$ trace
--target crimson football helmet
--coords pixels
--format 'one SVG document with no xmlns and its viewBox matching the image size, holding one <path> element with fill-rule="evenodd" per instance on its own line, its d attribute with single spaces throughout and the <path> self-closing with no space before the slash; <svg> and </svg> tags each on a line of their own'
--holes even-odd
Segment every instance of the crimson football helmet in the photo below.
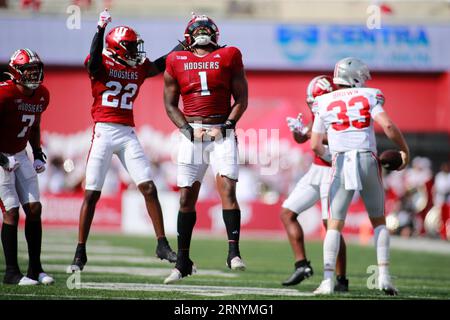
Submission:
<svg viewBox="0 0 450 320">
<path fill-rule="evenodd" d="M 308 85 L 306 94 L 307 96 L 306 101 L 308 106 L 311 108 L 316 97 L 333 91 L 336 90 L 336 86 L 335 86 L 331 77 L 329 76 L 321 75 L 312 79 Z"/>
<path fill-rule="evenodd" d="M 205 46 L 211 44 L 217 47 L 219 38 L 219 30 L 217 26 L 214 21 L 205 15 L 197 15 L 192 12 L 192 17 L 187 26 L 184 34 L 187 46 L 190 48 L 197 46 Z"/>
<path fill-rule="evenodd" d="M 8 67 L 8 74 L 14 82 L 24 86 L 30 89 L 34 90 L 38 88 L 42 82 L 44 77 L 43 67 L 43 63 L 37 53 L 29 49 L 25 48 L 24 49 L 20 49 L 14 52 L 10 59 Z"/>
<path fill-rule="evenodd" d="M 131 28 L 127 26 L 119 26 L 114 28 L 107 34 L 106 39 L 106 50 L 110 53 L 112 58 L 119 61 L 121 63 L 133 67 L 139 64 L 143 63 L 146 56 L 144 49 L 144 42 L 136 31 Z"/>
</svg>

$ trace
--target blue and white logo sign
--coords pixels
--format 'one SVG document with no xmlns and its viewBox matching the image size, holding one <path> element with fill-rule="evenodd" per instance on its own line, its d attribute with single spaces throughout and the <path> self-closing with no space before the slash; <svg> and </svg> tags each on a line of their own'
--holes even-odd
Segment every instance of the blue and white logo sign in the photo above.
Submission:
<svg viewBox="0 0 450 320">
<path fill-rule="evenodd" d="M 421 26 L 384 26 L 383 28 L 370 30 L 362 25 L 277 25 L 275 33 L 276 37 L 275 42 L 288 64 L 295 68 L 306 69 L 328 69 L 333 66 L 336 61 L 347 56 L 354 56 L 364 60 L 372 69 L 395 70 L 447 70 L 450 66 L 450 58 L 444 54 L 449 51 L 450 47 L 448 39 L 450 39 L 449 28 L 438 28 L 432 29 Z"/>
</svg>

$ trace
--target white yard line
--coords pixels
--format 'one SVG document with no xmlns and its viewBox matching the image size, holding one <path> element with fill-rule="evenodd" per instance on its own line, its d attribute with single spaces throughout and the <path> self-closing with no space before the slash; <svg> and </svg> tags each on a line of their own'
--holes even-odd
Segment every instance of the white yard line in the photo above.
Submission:
<svg viewBox="0 0 450 320">
<path fill-rule="evenodd" d="M 86 250 L 87 250 L 88 257 L 90 253 L 97 254 L 108 254 L 119 255 L 123 254 L 127 255 L 131 255 L 146 256 L 143 250 L 131 247 L 110 246 L 98 245 L 89 245 L 88 243 Z M 51 252 L 75 253 L 76 244 L 68 245 L 70 244 L 50 244 L 42 247 L 42 253 Z M 19 248 L 19 252 L 27 252 L 27 246 L 22 244 Z"/>
<path fill-rule="evenodd" d="M 82 273 L 92 273 L 115 274 L 122 274 L 138 276 L 148 276 L 153 277 L 168 276 L 170 273 L 172 265 L 167 268 L 133 267 L 111 266 L 98 266 L 87 264 L 84 269 Z M 228 273 L 218 270 L 205 269 L 201 269 L 195 274 L 202 276 L 215 276 L 229 278 L 233 278 L 239 276 L 234 273 Z M 66 272 L 68 265 L 49 264 L 45 264 L 46 271 Z"/>
<path fill-rule="evenodd" d="M 256 287 L 236 287 L 214 286 L 182 285 L 145 284 L 139 283 L 98 283 L 93 282 L 89 283 L 82 283 L 81 285 L 82 289 L 96 289 L 103 290 L 126 291 L 136 291 L 159 292 L 179 292 L 192 295 L 209 296 L 214 297 L 238 295 L 253 295 L 276 296 L 314 296 L 314 293 L 303 292 L 293 289 L 258 288 Z"/>
<path fill-rule="evenodd" d="M 154 264 L 172 266 L 174 266 L 165 260 L 161 260 L 155 257 L 140 256 L 118 255 L 107 255 L 89 254 L 88 257 L 89 262 L 94 264 L 99 262 L 108 263 L 130 263 L 150 265 Z M 73 253 L 51 253 L 49 254 L 42 254 L 41 259 L 44 263 L 49 260 L 55 260 L 59 261 L 63 260 L 71 262 L 73 258 Z M 23 259 L 28 259 L 27 253 L 23 253 L 19 256 Z"/>
<path fill-rule="evenodd" d="M 64 299 L 74 299 L 78 300 L 93 299 L 106 300 L 104 299 L 111 300 L 139 300 L 143 299 L 150 300 L 154 300 L 157 298 L 149 298 L 143 297 L 145 298 L 123 297 L 109 297 L 98 295 L 66 295 L 44 294 L 31 294 L 9 293 L 2 293 L 1 296 L 22 297 L 28 297 L 43 298 L 45 297 L 59 299 L 57 300 Z"/>
</svg>

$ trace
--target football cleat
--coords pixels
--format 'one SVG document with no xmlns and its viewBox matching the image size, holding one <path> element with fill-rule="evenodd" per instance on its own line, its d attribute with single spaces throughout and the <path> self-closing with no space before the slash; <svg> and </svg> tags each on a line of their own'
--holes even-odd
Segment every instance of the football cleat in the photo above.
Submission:
<svg viewBox="0 0 450 320">
<path fill-rule="evenodd" d="M 54 283 L 56 281 L 53 278 L 44 272 L 40 272 L 38 278 L 38 282 L 44 285 L 50 285 Z"/>
<path fill-rule="evenodd" d="M 67 273 L 69 273 L 78 272 L 83 270 L 85 265 L 87 262 L 87 258 L 85 246 L 82 246 L 78 245 L 75 254 L 74 258 L 71 265 L 67 268 Z"/>
<path fill-rule="evenodd" d="M 159 259 L 163 260 L 167 260 L 172 263 L 175 263 L 177 260 L 177 255 L 171 248 L 169 244 L 160 244 L 162 245 L 158 245 L 156 249 L 156 255 Z"/>
<path fill-rule="evenodd" d="M 286 280 L 282 283 L 282 285 L 287 286 L 295 285 L 300 283 L 301 282 L 305 279 L 311 277 L 313 274 L 313 270 L 311 266 L 309 261 L 307 261 L 306 264 L 300 267 L 296 268 L 293 274 Z"/>
<path fill-rule="evenodd" d="M 232 270 L 244 271 L 246 270 L 246 266 L 244 262 L 241 258 L 240 256 L 236 256 L 232 258 L 228 257 L 226 262 L 226 266 Z"/>
<path fill-rule="evenodd" d="M 334 293 L 334 283 L 333 279 L 325 279 L 327 280 L 323 280 L 320 285 L 313 293 L 316 295 L 330 295 Z"/>
<path fill-rule="evenodd" d="M 27 286 L 38 285 L 39 283 L 38 281 L 31 279 L 25 276 L 23 276 L 18 283 L 19 286 Z"/>
<path fill-rule="evenodd" d="M 335 292 L 348 292 L 349 290 L 349 283 L 348 279 L 340 277 L 337 277 L 336 279 L 336 283 L 334 289 Z"/>
<path fill-rule="evenodd" d="M 181 280 L 183 278 L 191 275 L 197 273 L 197 270 L 195 266 L 191 260 L 189 259 L 186 265 L 182 266 L 178 266 L 178 265 L 174 268 L 169 276 L 164 280 L 164 284 L 169 284 L 174 283 Z"/>
<path fill-rule="evenodd" d="M 392 283 L 390 276 L 379 276 L 378 280 L 379 290 L 384 292 L 385 294 L 390 296 L 394 296 L 398 295 L 398 291 L 394 286 Z"/>
</svg>

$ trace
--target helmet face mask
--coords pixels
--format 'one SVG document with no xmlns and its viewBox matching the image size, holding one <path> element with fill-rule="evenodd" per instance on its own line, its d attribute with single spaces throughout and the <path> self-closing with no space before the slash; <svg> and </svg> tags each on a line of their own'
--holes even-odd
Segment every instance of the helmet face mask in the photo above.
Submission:
<svg viewBox="0 0 450 320">
<path fill-rule="evenodd" d="M 341 60 L 336 63 L 334 71 L 334 75 L 333 82 L 338 85 L 346 86 L 351 87 L 363 87 L 366 81 L 371 79 L 370 71 L 366 64 L 357 58 L 349 57 Z"/>
<path fill-rule="evenodd" d="M 29 89 L 34 90 L 38 88 L 41 84 L 43 82 L 44 76 L 43 68 L 44 66 L 38 55 L 33 51 L 29 49 L 20 49 L 15 52 L 12 56 L 8 67 L 9 71 L 8 73 L 14 82 L 23 86 Z"/>
<path fill-rule="evenodd" d="M 189 22 L 186 28 L 185 33 L 185 38 L 187 45 L 191 48 L 198 46 L 205 46 L 212 45 L 216 47 L 218 46 L 219 31 L 217 26 L 211 19 L 204 15 L 197 15 L 193 14 L 193 18 Z"/>
</svg>

